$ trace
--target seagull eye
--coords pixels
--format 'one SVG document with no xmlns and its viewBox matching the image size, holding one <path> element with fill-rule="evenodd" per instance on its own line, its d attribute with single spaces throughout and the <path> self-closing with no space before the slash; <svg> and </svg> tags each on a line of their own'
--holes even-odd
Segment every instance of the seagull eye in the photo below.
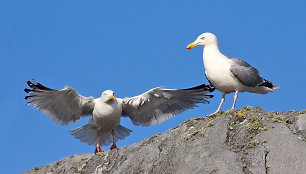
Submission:
<svg viewBox="0 0 306 174">
<path fill-rule="evenodd" d="M 203 40 L 206 38 L 204 37 L 199 38 Z"/>
</svg>

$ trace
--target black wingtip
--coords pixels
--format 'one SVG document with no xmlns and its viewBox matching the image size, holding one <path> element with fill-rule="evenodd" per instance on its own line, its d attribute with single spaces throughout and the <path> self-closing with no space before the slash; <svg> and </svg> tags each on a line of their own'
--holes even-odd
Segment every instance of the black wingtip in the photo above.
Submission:
<svg viewBox="0 0 306 174">
<path fill-rule="evenodd" d="M 37 83 L 36 86 L 37 87 L 42 90 L 54 90 L 50 88 L 44 86 L 39 83 Z"/>
<path fill-rule="evenodd" d="M 32 88 L 33 88 L 34 84 L 30 81 L 27 81 L 28 86 Z"/>
<path fill-rule="evenodd" d="M 34 78 L 32 79 L 33 83 L 31 81 L 27 81 L 28 86 L 34 89 L 35 91 L 35 88 L 42 90 L 54 90 L 52 89 L 51 89 L 42 85 L 39 83 L 38 83 Z"/>
<path fill-rule="evenodd" d="M 27 93 L 32 92 L 30 91 L 34 91 L 26 88 L 23 90 Z"/>
<path fill-rule="evenodd" d="M 33 96 L 25 96 L 24 99 L 28 100 L 28 99 L 32 97 Z"/>
<path fill-rule="evenodd" d="M 213 98 L 215 96 L 211 95 L 205 95 L 205 97 L 209 98 Z"/>
<path fill-rule="evenodd" d="M 184 89 L 185 90 L 191 90 L 198 89 L 202 89 L 206 91 L 213 92 L 215 89 L 212 85 L 208 84 L 203 84 L 195 87 Z"/>
<path fill-rule="evenodd" d="M 194 87 L 185 89 L 183 90 L 188 90 L 201 89 L 205 88 L 207 86 L 204 84 Z"/>
<path fill-rule="evenodd" d="M 264 80 L 263 78 L 264 82 L 258 86 L 260 86 L 269 87 L 267 88 L 273 89 L 274 86 L 273 83 L 265 79 Z"/>
</svg>

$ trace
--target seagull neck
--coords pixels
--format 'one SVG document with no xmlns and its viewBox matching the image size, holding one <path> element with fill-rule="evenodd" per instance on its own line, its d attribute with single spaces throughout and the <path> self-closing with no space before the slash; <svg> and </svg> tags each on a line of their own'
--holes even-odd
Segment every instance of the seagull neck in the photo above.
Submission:
<svg viewBox="0 0 306 174">
<path fill-rule="evenodd" d="M 223 61 L 225 57 L 223 55 L 220 51 L 217 44 L 210 44 L 212 45 L 205 46 L 203 50 L 203 62 L 206 69 L 207 69 L 208 64 L 213 65 L 219 64 L 219 63 Z"/>
<path fill-rule="evenodd" d="M 210 45 L 204 46 L 203 52 L 203 56 L 213 56 L 217 55 L 222 54 L 219 49 L 217 44 L 212 44 Z"/>
</svg>

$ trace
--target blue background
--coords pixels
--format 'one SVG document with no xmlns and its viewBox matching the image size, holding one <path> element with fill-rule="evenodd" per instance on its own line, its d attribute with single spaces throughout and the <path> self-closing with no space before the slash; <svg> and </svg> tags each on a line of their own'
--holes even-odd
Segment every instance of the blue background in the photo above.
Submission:
<svg viewBox="0 0 306 174">
<path fill-rule="evenodd" d="M 58 160 L 73 154 L 84 153 L 93 153 L 94 147 L 80 142 L 69 134 L 69 130 L 87 123 L 88 119 L 83 119 L 75 124 L 64 126 L 58 126 L 47 117 L 31 106 L 26 106 L 24 98 L 25 94 L 23 90 L 26 86 L 26 80 L 33 78 L 50 88 L 61 89 L 68 84 L 85 96 L 99 97 L 104 90 L 111 89 L 115 91 L 117 97 L 135 96 L 157 86 L 164 86 L 168 88 L 186 88 L 206 83 L 202 58 L 202 47 L 196 47 L 189 51 L 185 50 L 186 46 L 197 38 L 202 32 L 212 32 L 218 36 L 220 50 L 227 56 L 241 58 L 259 69 L 263 77 L 280 86 L 275 92 L 265 95 L 245 93 L 240 94 L 237 103 L 237 109 L 247 105 L 263 107 L 266 111 L 305 110 L 305 79 L 306 21 L 305 1 L 224 1 L 172 1 L 168 0 L 146 1 L 110 1 L 94 0 L 88 1 L 48 0 L 35 0 L 29 1 L 11 0 L 0 2 L 0 80 L 1 84 L 0 111 L 1 115 L 0 138 L 0 155 L 1 173 L 17 173 Z M 186 112 L 159 125 L 151 127 L 138 127 L 133 125 L 129 119 L 122 119 L 122 125 L 134 131 L 126 140 L 117 142 L 119 147 L 135 143 L 154 134 L 163 132 L 180 124 L 184 119 L 208 115 L 215 111 L 219 104 L 221 97 L 220 92 L 214 91 L 214 97 L 209 105 L 201 105 L 197 108 Z M 229 94 L 222 110 L 230 109 L 233 99 L 233 94 Z"/>
</svg>

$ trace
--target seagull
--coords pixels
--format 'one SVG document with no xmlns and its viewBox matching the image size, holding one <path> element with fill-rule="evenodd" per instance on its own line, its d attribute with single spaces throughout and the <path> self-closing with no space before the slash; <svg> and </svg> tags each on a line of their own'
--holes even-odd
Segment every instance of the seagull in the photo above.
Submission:
<svg viewBox="0 0 306 174">
<path fill-rule="evenodd" d="M 205 74 L 209 82 L 213 86 L 221 92 L 222 92 L 222 98 L 219 106 L 216 111 L 208 116 L 212 116 L 219 112 L 225 100 L 225 95 L 230 93 L 235 92 L 233 104 L 231 110 L 235 109 L 236 101 L 238 97 L 238 92 L 247 92 L 263 94 L 267 94 L 268 92 L 272 92 L 279 87 L 274 85 L 273 83 L 261 77 L 258 70 L 250 65 L 246 62 L 240 59 L 236 58 L 229 58 L 221 53 L 218 47 L 218 43 L 217 38 L 214 34 L 210 33 L 202 33 L 195 41 L 188 45 L 186 49 L 189 50 L 195 46 L 200 45 L 204 47 L 203 52 L 203 59 L 205 70 Z"/>
<path fill-rule="evenodd" d="M 77 139 L 89 145 L 96 145 L 95 154 L 99 152 L 105 152 L 100 145 L 111 145 L 110 150 L 117 148 L 116 143 L 117 140 L 122 140 L 133 131 L 120 125 L 120 117 L 129 117 L 134 125 L 146 126 L 150 126 L 161 123 L 166 120 L 187 110 L 196 107 L 198 103 L 210 103 L 205 99 L 214 97 L 206 94 L 211 92 L 215 89 L 209 85 L 204 84 L 199 86 L 187 89 L 166 89 L 162 87 L 153 88 L 144 93 L 134 97 L 116 98 L 112 90 L 103 91 L 100 98 L 85 97 L 76 92 L 76 90 L 67 86 L 63 89 L 59 90 L 55 90 L 44 86 L 33 79 L 32 81 L 27 81 L 28 86 L 32 89 L 25 88 L 24 91 L 30 95 L 24 98 L 29 101 L 26 105 L 32 105 L 36 108 L 41 111 L 57 124 L 65 125 L 76 122 L 83 117 L 92 116 L 86 125 L 70 130 L 70 133 Z"/>
</svg>

